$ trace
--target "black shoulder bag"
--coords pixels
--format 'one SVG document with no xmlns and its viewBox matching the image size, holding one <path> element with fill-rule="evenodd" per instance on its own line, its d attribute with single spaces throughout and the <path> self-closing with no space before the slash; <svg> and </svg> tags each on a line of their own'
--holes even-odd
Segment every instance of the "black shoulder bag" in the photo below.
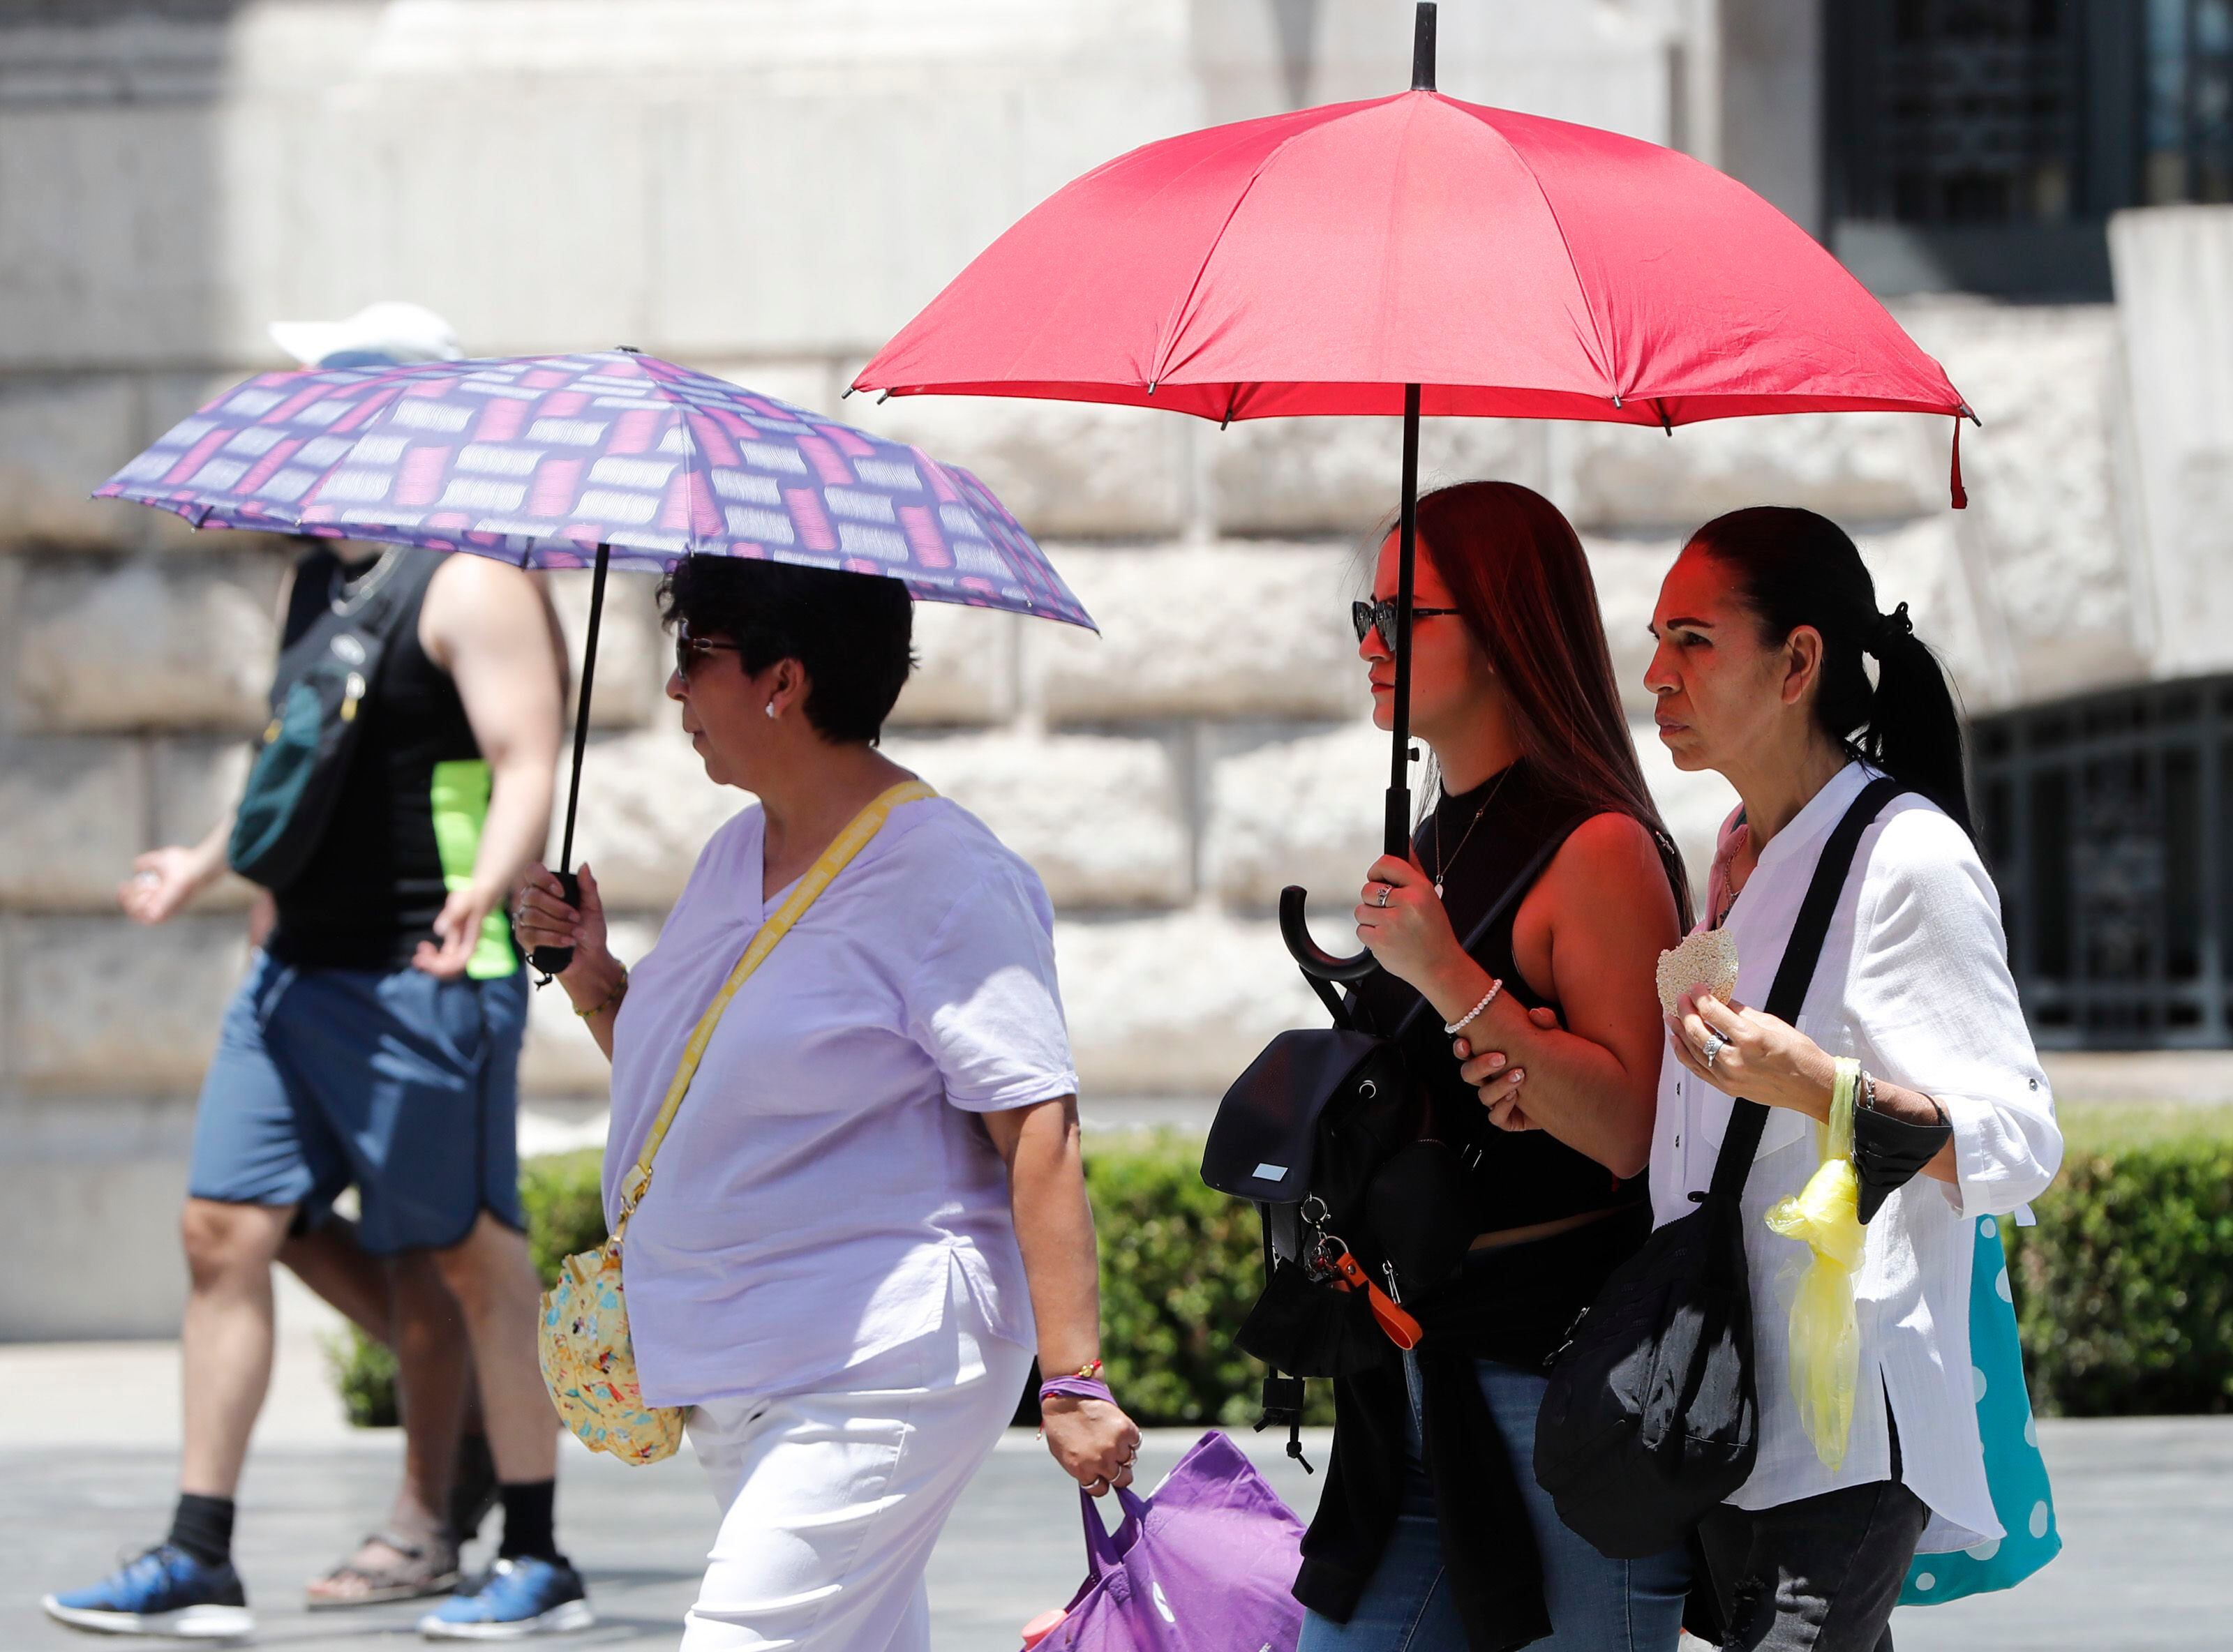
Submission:
<svg viewBox="0 0 2233 1652">
<path fill-rule="evenodd" d="M 1366 1241 L 1367 1208 L 1388 1199 L 1374 1177 L 1401 1154 L 1421 1160 L 1406 1167 L 1409 1203 L 1454 1208 L 1454 1201 L 1436 1195 L 1436 1181 L 1457 1179 L 1454 1154 L 1420 1141 L 1423 1102 L 1404 1064 L 1398 1041 L 1427 1004 L 1420 998 L 1387 1037 L 1361 1031 L 1340 1000 L 1321 990 L 1338 1023 L 1332 1028 L 1290 1030 L 1277 1035 L 1221 1098 L 1206 1142 L 1201 1174 L 1209 1187 L 1255 1202 L 1264 1226 L 1265 1291 L 1236 1340 L 1273 1369 L 1265 1383 L 1262 1427 L 1279 1421 L 1290 1426 L 1289 1454 L 1301 1460 L 1295 1435 L 1303 1406 L 1303 1377 L 1346 1376 L 1385 1356 L 1389 1343 L 1374 1323 L 1365 1291 L 1341 1291 L 1324 1278 L 1323 1258 L 1352 1253 L 1351 1239 Z M 1520 872 L 1467 937 L 1468 953 L 1532 886 L 1571 831 L 1556 833 Z M 1368 1250 L 1367 1275 L 1386 1270 L 1392 1286 L 1395 1266 Z M 1454 1229 L 1453 1267 L 1472 1236 Z"/>
<path fill-rule="evenodd" d="M 359 714 L 400 620 L 416 612 L 413 602 L 430 574 L 426 561 L 440 554 L 398 546 L 385 551 L 381 564 L 362 576 L 366 588 L 337 606 L 322 592 L 301 589 L 332 556 L 316 551 L 298 566 L 295 613 L 315 602 L 317 612 L 281 653 L 270 695 L 271 716 L 249 773 L 227 849 L 231 868 L 267 889 L 283 890 L 302 873 L 324 836 L 357 745 L 363 723 Z"/>
<path fill-rule="evenodd" d="M 1555 1356 L 1535 1432 L 1534 1473 L 1565 1524 L 1611 1558 L 1640 1558 L 1683 1543 L 1699 1521 L 1750 1477 L 1759 1444 L 1752 1309 L 1739 1202 L 1768 1119 L 1765 1105 L 1736 1101 L 1708 1191 L 1691 1194 L 1699 1209 L 1657 1230 L 1608 1280 Z M 1768 1013 L 1795 1024 L 1861 835 L 1902 786 L 1879 778 L 1863 790 L 1825 844 L 1765 1005 Z"/>
</svg>

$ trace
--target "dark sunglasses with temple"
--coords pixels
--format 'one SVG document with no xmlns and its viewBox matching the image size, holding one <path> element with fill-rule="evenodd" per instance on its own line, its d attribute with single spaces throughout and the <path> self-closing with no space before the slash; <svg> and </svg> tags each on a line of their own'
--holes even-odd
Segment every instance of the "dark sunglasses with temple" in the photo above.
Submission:
<svg viewBox="0 0 2233 1652">
<path fill-rule="evenodd" d="M 741 653 L 740 645 L 734 642 L 693 636 L 686 625 L 678 625 L 674 638 L 674 668 L 677 675 L 686 683 L 689 680 L 693 667 L 705 654 L 719 652 Z"/>
<path fill-rule="evenodd" d="M 1352 625 L 1358 642 L 1362 644 L 1369 632 L 1377 628 L 1385 646 L 1394 648 L 1398 613 L 1397 604 L 1390 600 L 1353 602 L 1351 605 Z M 1414 604 L 1409 612 L 1414 622 L 1424 618 L 1457 615 L 1461 611 L 1454 608 L 1422 607 Z"/>
</svg>

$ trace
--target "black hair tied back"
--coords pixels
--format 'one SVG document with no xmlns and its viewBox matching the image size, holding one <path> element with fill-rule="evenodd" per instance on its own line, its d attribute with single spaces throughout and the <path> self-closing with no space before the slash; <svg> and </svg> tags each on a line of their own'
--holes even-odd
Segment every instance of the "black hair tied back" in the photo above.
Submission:
<svg viewBox="0 0 2233 1652">
<path fill-rule="evenodd" d="M 1892 612 L 1878 616 L 1866 647 L 1868 652 L 1880 660 L 1903 639 L 1913 637 L 1914 629 L 1907 602 L 1900 602 Z"/>
<path fill-rule="evenodd" d="M 1851 537 L 1817 512 L 1793 507 L 1755 507 L 1725 514 L 1698 529 L 1689 543 L 1728 570 L 1744 601 L 1760 617 L 1764 638 L 1778 645 L 1801 627 L 1812 627 L 1824 640 L 1816 711 L 1819 725 L 1847 750 L 1933 801 L 1967 831 L 1973 830 L 1961 722 L 1950 683 L 1937 654 L 1916 634 L 1906 602 L 1879 614 L 1872 580 Z M 1863 655 L 1878 662 L 1872 684 Z"/>
</svg>

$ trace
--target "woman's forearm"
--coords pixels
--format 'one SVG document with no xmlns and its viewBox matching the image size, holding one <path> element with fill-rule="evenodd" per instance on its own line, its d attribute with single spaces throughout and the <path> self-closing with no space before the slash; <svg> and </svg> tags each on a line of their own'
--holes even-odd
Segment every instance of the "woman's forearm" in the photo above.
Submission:
<svg viewBox="0 0 2233 1652">
<path fill-rule="evenodd" d="M 1559 1029 L 1537 1027 L 1516 1000 L 1500 992 L 1495 1001 L 1459 1033 L 1475 1051 L 1501 1051 L 1507 1063 L 1483 1089 L 1489 1096 L 1510 1072 L 1525 1073 L 1523 1109 L 1528 1119 L 1565 1143 L 1624 1176 L 1637 1174 L 1648 1155 L 1656 1074 L 1631 1076 L 1614 1052 L 1592 1040 Z M 1438 1011 L 1445 1000 L 1457 1007 L 1443 1017 L 1446 1024 L 1470 1011 L 1494 979 L 1462 953 L 1426 996 Z"/>
<path fill-rule="evenodd" d="M 1040 1368 L 1048 1377 L 1071 1372 L 1100 1357 L 1097 1253 L 1093 1219 L 1086 1192 L 1075 1099 L 1066 1097 L 1006 1114 L 988 1115 L 988 1123 L 1008 1165 L 1013 1219 L 1037 1325 Z"/>
<path fill-rule="evenodd" d="M 1776 1028 L 1786 1032 L 1791 1046 L 1780 1068 L 1767 1068 L 1768 1082 L 1749 1086 L 1758 1101 L 1801 1112 L 1822 1125 L 1829 1121 L 1834 1091 L 1835 1059 L 1798 1032 L 1776 1022 Z M 1944 1115 L 1938 1103 L 1926 1094 L 1871 1076 L 1873 1110 L 1901 1122 L 1922 1127 L 1940 1124 Z M 1950 1137 L 1919 1173 L 1950 1185 L 1959 1180 L 1954 1146 Z"/>
<path fill-rule="evenodd" d="M 1873 1109 L 1904 1122 L 1919 1125 L 1940 1124 L 1945 1116 L 1938 1104 L 1926 1095 L 1872 1078 Z M 1920 1174 L 1951 1185 L 1959 1180 L 1954 1142 L 1950 1135 L 1937 1154 L 1921 1167 Z"/>
<path fill-rule="evenodd" d="M 613 1030 L 620 1004 L 627 991 L 628 974 L 625 967 L 608 953 L 596 959 L 579 959 L 557 978 L 572 1005 L 609 1063 L 613 1054 Z"/>
<path fill-rule="evenodd" d="M 1564 1142 L 1625 1179 L 1641 1173 L 1649 1157 L 1656 1074 L 1642 1080 L 1628 1072 L 1613 1052 L 1590 1039 L 1560 1030 L 1537 1029 L 1522 1018 L 1511 1060 L 1526 1072 L 1522 1108 L 1529 1119 Z"/>
</svg>

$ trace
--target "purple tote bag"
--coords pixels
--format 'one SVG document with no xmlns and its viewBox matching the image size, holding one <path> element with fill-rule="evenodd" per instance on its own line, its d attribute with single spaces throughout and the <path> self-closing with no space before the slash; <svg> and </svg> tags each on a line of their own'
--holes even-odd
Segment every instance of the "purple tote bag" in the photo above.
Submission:
<svg viewBox="0 0 2233 1652">
<path fill-rule="evenodd" d="M 1305 1610 L 1290 1592 L 1299 1567 L 1303 1525 L 1234 1444 L 1213 1431 L 1191 1448 L 1148 1500 L 1120 1490 L 1125 1517 L 1113 1535 L 1106 1531 L 1093 1499 L 1082 1494 L 1090 1574 L 1060 1625 L 1039 1642 L 1036 1652 L 1295 1652 Z"/>
</svg>

